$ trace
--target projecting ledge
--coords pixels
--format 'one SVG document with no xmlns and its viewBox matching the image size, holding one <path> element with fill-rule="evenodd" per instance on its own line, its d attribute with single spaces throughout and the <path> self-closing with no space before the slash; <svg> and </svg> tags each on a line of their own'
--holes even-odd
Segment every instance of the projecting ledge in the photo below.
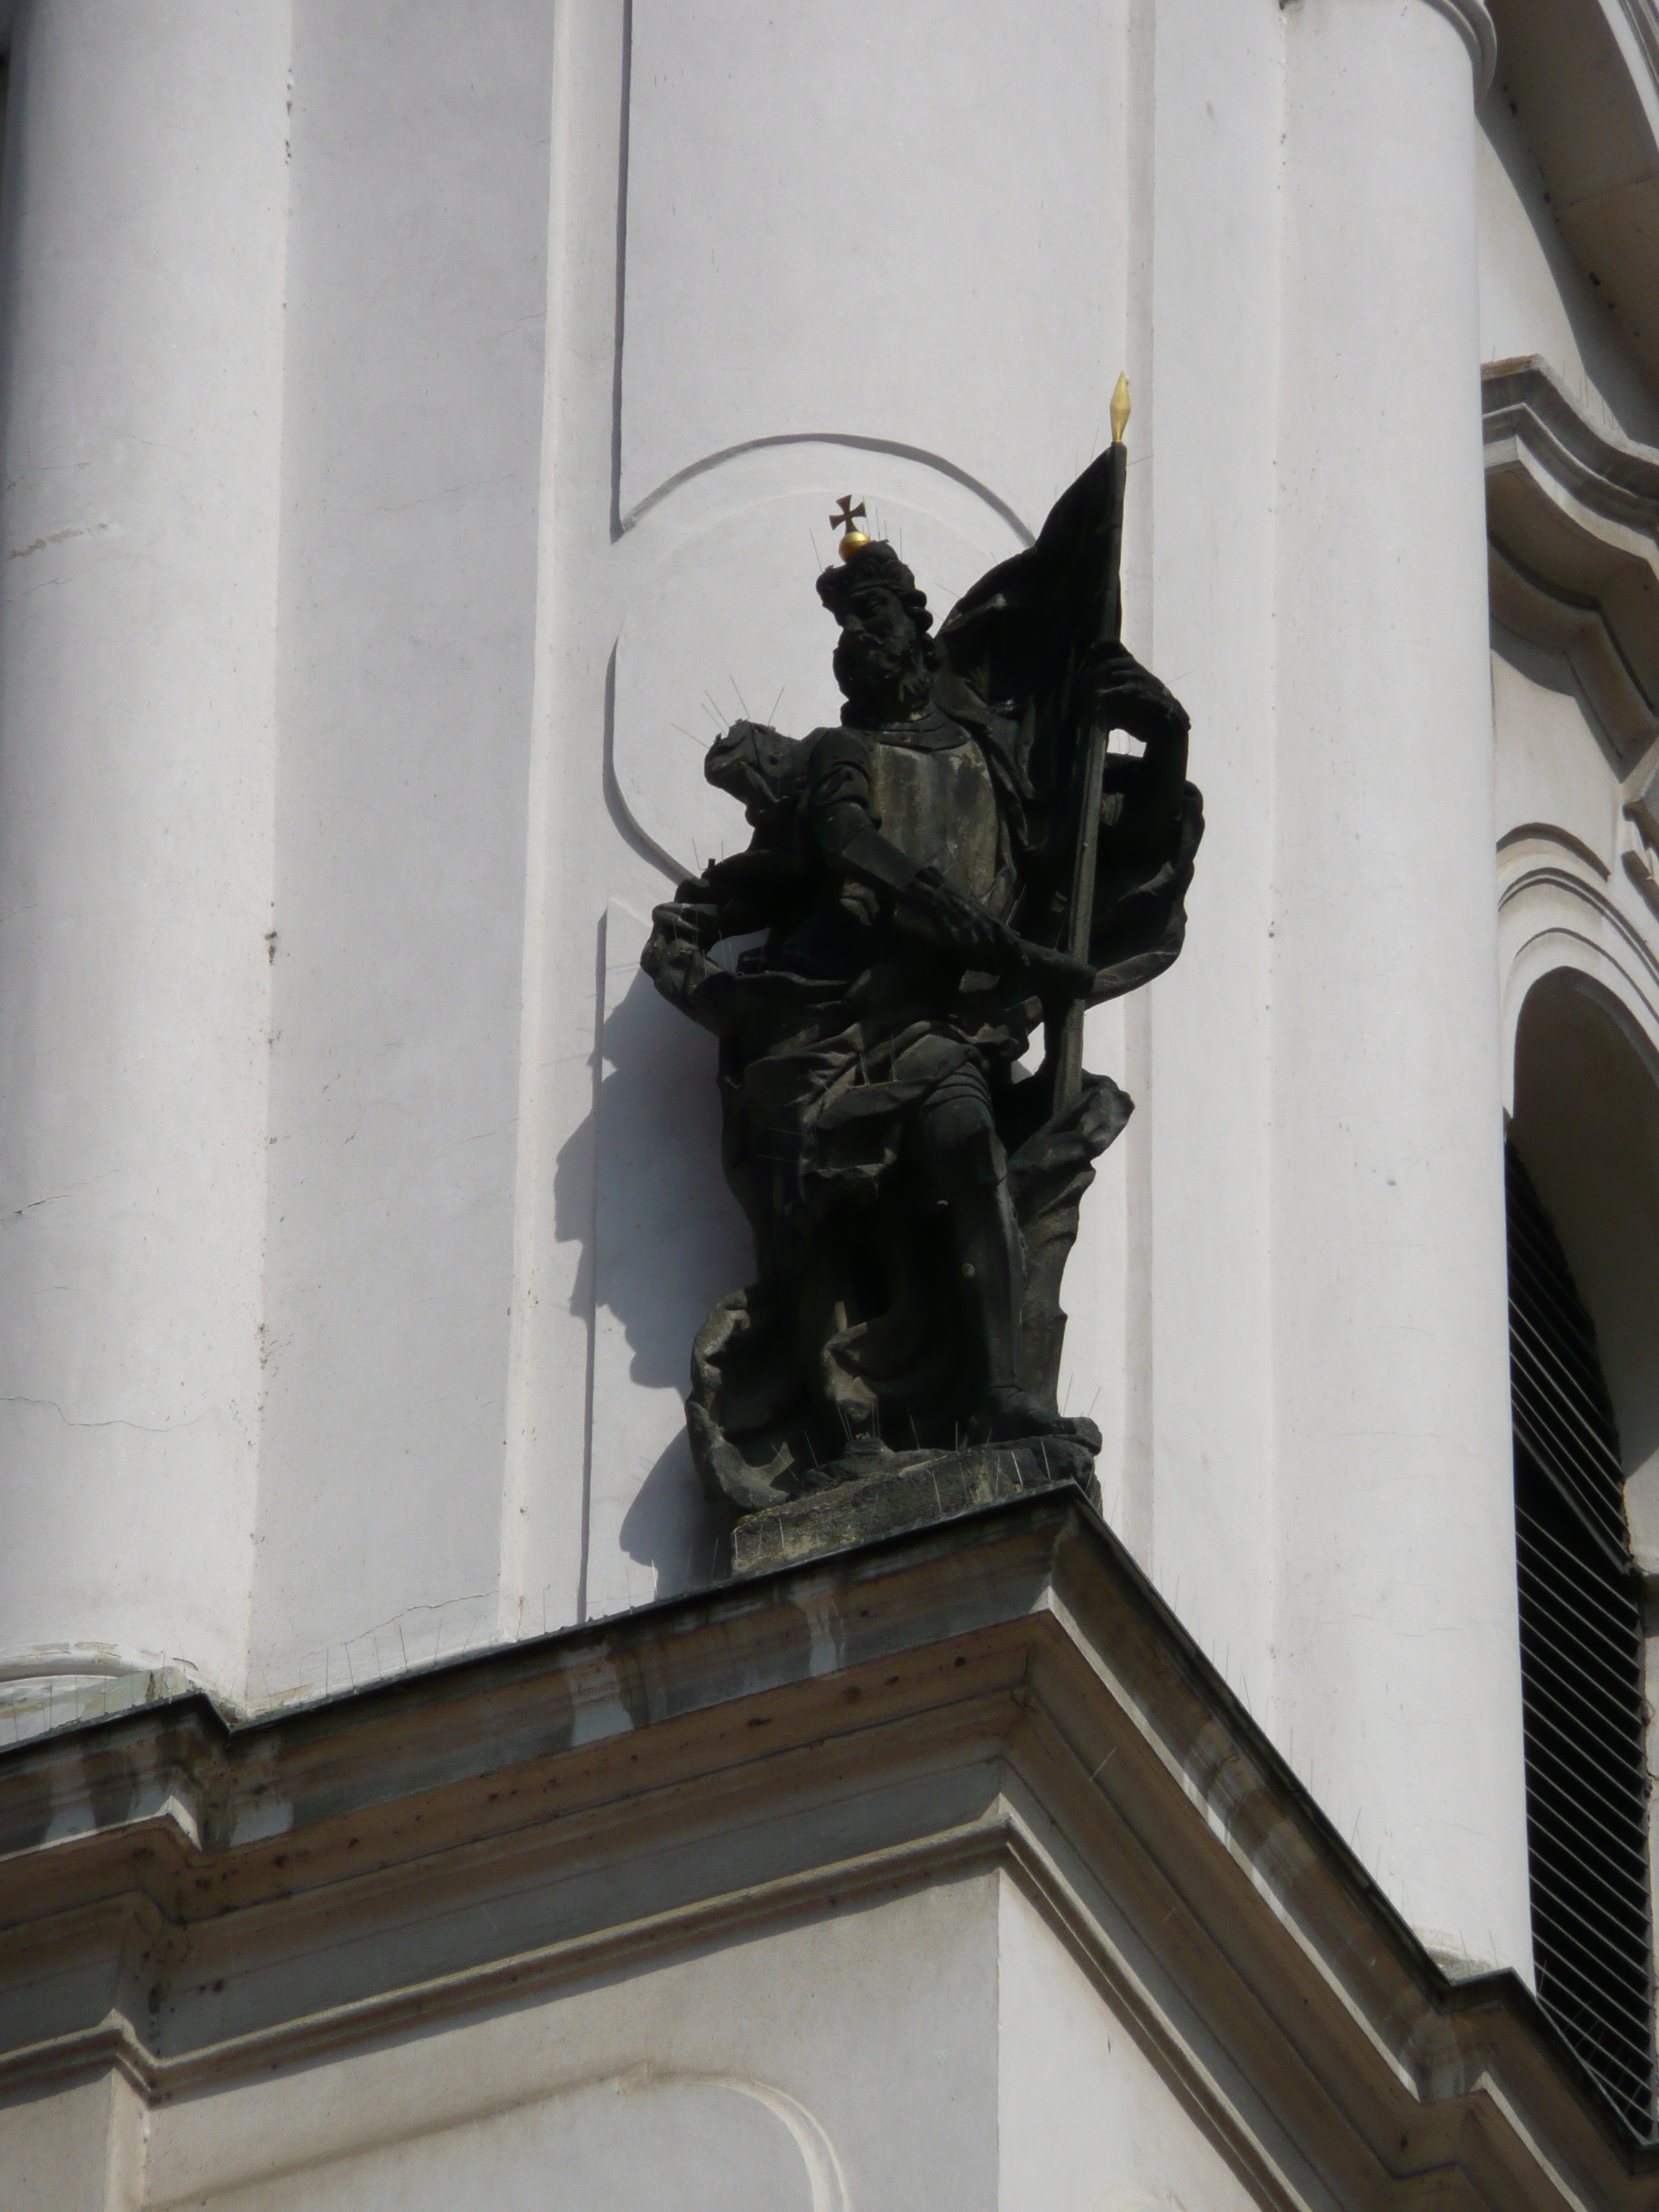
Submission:
<svg viewBox="0 0 1659 2212">
<path fill-rule="evenodd" d="M 801 1563 L 883 1536 L 943 1522 L 979 1507 L 1071 1482 L 1093 1507 L 1101 1502 L 1092 1450 L 1079 1441 L 1057 1437 L 936 1451 L 868 1449 L 860 1479 L 832 1484 L 785 1505 L 739 1518 L 732 1534 L 732 1572 L 744 1574 Z"/>
<path fill-rule="evenodd" d="M 1620 2132 L 1512 1975 L 1451 1984 L 1438 1971 L 1081 1494 L 1064 1486 L 258 1723 L 231 1726 L 200 1696 L 52 1736 L 0 1756 L 0 2097 L 43 2094 L 116 2069 L 147 2100 L 208 2094 L 489 2014 L 556 2002 L 601 1974 L 624 1984 L 693 1954 L 989 1873 L 1015 1885 L 1065 1942 L 1106 2009 L 1154 2064 L 1261 2206 L 1433 2204 L 1659 2205 L 1659 2164 Z"/>
<path fill-rule="evenodd" d="M 1503 628 L 1565 656 L 1627 774 L 1659 732 L 1659 449 L 1636 444 L 1595 423 L 1544 360 L 1531 357 L 1489 362 L 1483 369 L 1483 409 L 1492 611 Z"/>
</svg>

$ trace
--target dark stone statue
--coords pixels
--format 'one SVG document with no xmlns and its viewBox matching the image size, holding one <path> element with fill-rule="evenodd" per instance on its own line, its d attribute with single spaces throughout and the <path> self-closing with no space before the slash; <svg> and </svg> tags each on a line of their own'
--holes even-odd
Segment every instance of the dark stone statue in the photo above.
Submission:
<svg viewBox="0 0 1659 2212">
<path fill-rule="evenodd" d="M 1094 1160 L 1125 1126 L 1132 1103 L 1108 1078 L 1076 1073 L 1081 1009 L 1146 983 L 1177 957 L 1202 816 L 1200 793 L 1185 781 L 1188 715 L 1115 640 L 1115 581 L 1103 550 L 1112 525 L 1112 456 L 1103 454 L 1058 501 L 1035 545 L 988 574 L 934 633 L 924 593 L 890 544 L 851 535 L 817 591 L 840 628 L 832 665 L 845 701 L 840 724 L 798 740 L 744 720 L 709 750 L 707 778 L 744 805 L 753 834 L 746 851 L 714 864 L 657 909 L 643 963 L 660 993 L 719 1038 L 724 1171 L 754 1231 L 757 1279 L 720 1300 L 695 1339 L 688 1421 L 699 1476 L 728 1514 L 744 1517 L 925 1470 L 934 1498 L 939 1476 L 995 1462 L 1016 1487 L 1068 1475 L 1091 1487 L 1098 1431 L 1057 1409 L 1061 1278 Z M 1140 740 L 1140 753 L 1104 752 L 1108 727 Z M 1040 1026 L 1049 1047 L 1036 1073 L 1021 1071 Z M 1074 1072 L 1062 1073 L 1069 1017 Z"/>
</svg>

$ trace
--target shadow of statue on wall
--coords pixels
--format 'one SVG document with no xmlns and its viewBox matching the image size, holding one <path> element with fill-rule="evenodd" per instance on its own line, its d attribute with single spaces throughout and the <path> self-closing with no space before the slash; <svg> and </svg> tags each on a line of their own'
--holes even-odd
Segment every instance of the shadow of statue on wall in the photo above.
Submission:
<svg viewBox="0 0 1659 2212">
<path fill-rule="evenodd" d="M 720 1126 L 710 1041 L 673 1016 L 639 970 L 639 947 L 648 925 L 614 903 L 598 932 L 592 1108 L 560 1150 L 554 1171 L 555 1237 L 580 1247 L 568 1304 L 592 1330 L 586 1423 L 586 1609 L 591 1616 L 613 1612 L 705 1583 L 720 1571 L 726 1530 L 695 1479 L 685 1429 L 686 1343 L 714 1297 L 750 1264 L 746 1230 L 735 1200 L 702 1171 Z"/>
</svg>

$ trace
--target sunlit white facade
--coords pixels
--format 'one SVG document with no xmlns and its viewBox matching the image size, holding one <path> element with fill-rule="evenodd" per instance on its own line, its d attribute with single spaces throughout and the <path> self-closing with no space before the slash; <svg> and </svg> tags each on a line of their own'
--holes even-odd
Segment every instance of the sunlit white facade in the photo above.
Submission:
<svg viewBox="0 0 1659 2212">
<path fill-rule="evenodd" d="M 1659 2203 L 1659 2182 L 1536 2013 L 1517 1612 L 1504 1191 L 1507 1125 L 1591 1312 L 1620 1441 L 1636 1567 L 1659 1577 L 1659 16 L 1642 0 L 19 0 L 10 21 L 0 262 L 0 2203 L 21 2208 L 704 2205 L 1176 2207 Z M 835 714 L 830 627 L 812 588 L 837 495 L 863 497 L 939 609 L 1021 544 L 1102 441 L 1119 368 L 1132 380 L 1125 636 L 1187 704 L 1208 822 L 1181 963 L 1149 991 L 1091 1016 L 1088 1054 L 1138 1101 L 1089 1198 L 1067 1280 L 1066 1406 L 1100 1423 L 1105 1524 L 1048 1498 L 750 1584 L 729 1583 L 682 1434 L 691 1331 L 750 1267 L 741 1215 L 719 1181 L 713 1049 L 637 972 L 652 904 L 747 829 L 700 774 L 704 744 L 740 713 L 800 732 Z"/>
</svg>

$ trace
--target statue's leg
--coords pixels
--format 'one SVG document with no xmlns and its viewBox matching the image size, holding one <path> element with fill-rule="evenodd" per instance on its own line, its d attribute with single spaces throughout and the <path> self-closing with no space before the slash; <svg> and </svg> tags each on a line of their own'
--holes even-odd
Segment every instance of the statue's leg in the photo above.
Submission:
<svg viewBox="0 0 1659 2212">
<path fill-rule="evenodd" d="M 975 1362 L 969 1434 L 975 1441 L 1000 1441 L 1048 1434 L 1073 1434 L 1073 1425 L 1048 1410 L 1018 1382 L 1020 1328 L 1025 1284 L 1025 1255 L 1007 1181 L 1006 1157 L 995 1127 L 988 1083 L 977 1059 L 970 1059 L 943 1081 L 924 1103 L 921 1117 L 922 1149 L 931 1181 L 949 1207 L 965 1331 Z"/>
<path fill-rule="evenodd" d="M 922 1149 L 931 1181 L 949 1209 L 966 1333 L 976 1368 L 973 1397 L 1015 1387 L 1018 1376 L 1018 1325 L 1024 1292 L 1024 1256 L 1007 1183 L 1006 1158 L 994 1125 L 988 1084 L 979 1063 L 971 1058 L 939 1085 L 922 1107 Z"/>
</svg>

